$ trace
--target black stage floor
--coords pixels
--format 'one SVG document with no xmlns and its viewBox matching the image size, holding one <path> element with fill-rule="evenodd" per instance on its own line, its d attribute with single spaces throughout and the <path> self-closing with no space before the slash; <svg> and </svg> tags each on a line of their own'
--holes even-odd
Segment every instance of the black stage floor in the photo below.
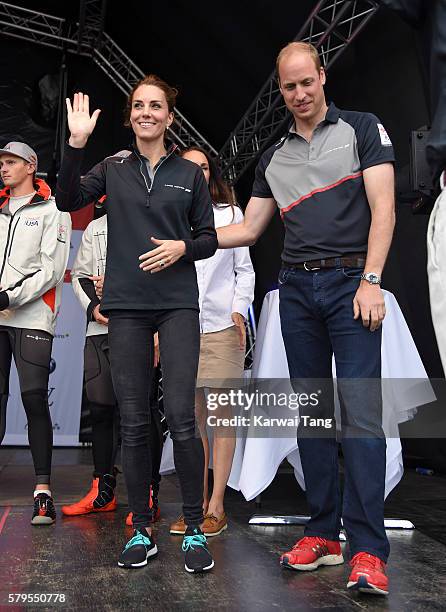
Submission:
<svg viewBox="0 0 446 612">
<path fill-rule="evenodd" d="M 125 571 L 116 566 L 117 555 L 131 532 L 123 523 L 127 512 L 125 489 L 121 475 L 118 492 L 119 507 L 116 512 L 69 518 L 58 517 L 56 524 L 48 527 L 31 527 L 33 477 L 29 450 L 5 447 L 0 449 L 0 610 L 38 608 L 35 604 L 8 606 L 8 594 L 60 593 L 65 595 L 65 603 L 40 605 L 39 609 L 100 610 L 197 610 L 266 611 L 323 610 L 327 612 L 355 610 L 422 611 L 445 611 L 446 605 L 446 477 L 422 476 L 409 469 L 398 487 L 387 500 L 386 516 L 407 518 L 417 526 L 416 531 L 388 531 L 392 550 L 388 570 L 392 592 L 388 599 L 347 593 L 348 564 L 307 573 L 281 570 L 278 561 L 280 552 L 288 549 L 302 534 L 302 527 L 250 527 L 247 523 L 253 512 L 307 514 L 304 497 L 291 474 L 280 474 L 262 497 L 262 509 L 257 509 L 254 502 L 246 503 L 241 494 L 228 490 L 226 506 L 230 521 L 228 530 L 209 542 L 216 564 L 212 573 L 205 575 L 188 575 L 183 569 L 180 538 L 168 535 L 168 525 L 180 512 L 178 479 L 173 475 L 163 478 L 160 495 L 161 519 L 155 528 L 160 555 L 142 570 Z M 52 488 L 57 506 L 77 500 L 84 492 L 91 476 L 90 449 L 55 449 Z"/>
</svg>

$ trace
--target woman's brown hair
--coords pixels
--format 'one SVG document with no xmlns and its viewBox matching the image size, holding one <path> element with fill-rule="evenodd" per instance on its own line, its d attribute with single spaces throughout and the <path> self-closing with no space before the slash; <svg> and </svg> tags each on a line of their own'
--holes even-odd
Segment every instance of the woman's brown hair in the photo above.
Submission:
<svg viewBox="0 0 446 612">
<path fill-rule="evenodd" d="M 225 208 L 230 206 L 232 210 L 233 220 L 235 213 L 235 208 L 236 204 L 233 192 L 229 185 L 225 182 L 221 175 L 218 165 L 217 159 L 213 157 L 203 148 L 196 146 L 191 146 L 181 151 L 180 155 L 182 156 L 188 152 L 192 151 L 196 151 L 201 153 L 205 156 L 209 166 L 210 175 L 209 182 L 209 189 L 213 205 L 217 208 Z"/>
<path fill-rule="evenodd" d="M 136 83 L 129 94 L 124 111 L 124 124 L 126 127 L 130 127 L 130 116 L 132 108 L 133 98 L 135 92 L 140 86 L 147 85 L 156 86 L 164 92 L 168 106 L 169 112 L 174 112 L 178 91 L 176 88 L 169 86 L 166 82 L 156 75 L 151 74 L 145 76 Z"/>
</svg>

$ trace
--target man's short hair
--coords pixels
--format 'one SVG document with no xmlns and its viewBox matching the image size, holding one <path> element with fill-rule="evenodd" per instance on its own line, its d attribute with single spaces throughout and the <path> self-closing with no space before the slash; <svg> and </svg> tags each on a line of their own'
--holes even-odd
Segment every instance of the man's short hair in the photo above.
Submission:
<svg viewBox="0 0 446 612">
<path fill-rule="evenodd" d="M 322 66 L 320 58 L 317 50 L 312 44 L 305 42 L 298 42 L 289 42 L 286 46 L 282 48 L 277 57 L 276 64 L 276 69 L 277 75 L 280 81 L 280 76 L 279 69 L 280 63 L 284 57 L 294 52 L 308 53 L 312 58 L 315 64 L 316 70 L 319 72 Z"/>
</svg>

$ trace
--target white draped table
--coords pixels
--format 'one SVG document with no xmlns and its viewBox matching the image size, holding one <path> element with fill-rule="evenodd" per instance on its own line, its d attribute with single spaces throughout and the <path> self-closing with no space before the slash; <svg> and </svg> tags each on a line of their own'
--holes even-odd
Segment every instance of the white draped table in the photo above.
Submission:
<svg viewBox="0 0 446 612">
<path fill-rule="evenodd" d="M 386 483 L 385 496 L 399 483 L 403 473 L 402 451 L 398 431 L 398 424 L 410 419 L 416 414 L 417 407 L 436 400 L 434 393 L 405 320 L 396 300 L 392 293 L 385 291 L 386 314 L 383 324 L 382 349 L 382 379 L 397 379 L 394 385 L 383 385 L 383 427 L 387 440 Z M 232 483 L 238 482 L 238 486 L 233 486 L 241 491 L 247 500 L 253 499 L 269 486 L 274 478 L 281 463 L 286 457 L 293 467 L 296 478 L 301 487 L 305 488 L 304 480 L 296 437 L 250 437 L 248 429 L 248 436 L 243 440 L 238 440 L 238 452 L 235 457 L 231 475 Z M 252 375 L 253 379 L 290 379 L 285 351 L 281 332 L 279 310 L 279 290 L 268 292 L 265 297 L 257 330 Z M 242 443 L 244 447 L 241 453 Z"/>
</svg>

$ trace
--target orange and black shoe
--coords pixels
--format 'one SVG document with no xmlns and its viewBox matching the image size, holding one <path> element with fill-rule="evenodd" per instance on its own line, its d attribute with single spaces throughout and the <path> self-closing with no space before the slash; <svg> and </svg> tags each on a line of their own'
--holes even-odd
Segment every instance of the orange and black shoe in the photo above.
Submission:
<svg viewBox="0 0 446 612">
<path fill-rule="evenodd" d="M 53 524 L 56 519 L 56 512 L 53 501 L 52 497 L 46 493 L 42 492 L 34 496 L 34 507 L 33 514 L 31 522 L 34 525 L 46 525 Z"/>
<path fill-rule="evenodd" d="M 158 494 L 159 488 L 151 485 L 150 492 L 149 507 L 152 512 L 152 517 L 150 521 L 152 523 L 157 522 L 160 518 L 160 509 L 158 499 Z M 126 526 L 133 527 L 133 512 L 129 512 L 127 516 L 125 522 Z"/>
<path fill-rule="evenodd" d="M 62 506 L 62 513 L 66 516 L 75 516 L 98 512 L 105 512 L 117 510 L 117 501 L 114 492 L 116 485 L 116 479 L 114 475 L 108 474 L 93 479 L 90 491 L 79 501 L 73 504 Z"/>
</svg>

